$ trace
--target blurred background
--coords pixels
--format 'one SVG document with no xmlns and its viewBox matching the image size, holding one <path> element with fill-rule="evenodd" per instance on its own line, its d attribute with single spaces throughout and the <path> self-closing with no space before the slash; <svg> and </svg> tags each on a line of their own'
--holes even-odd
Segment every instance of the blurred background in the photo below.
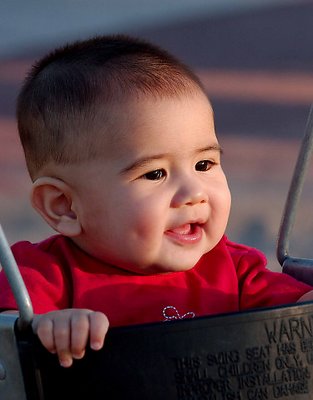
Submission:
<svg viewBox="0 0 313 400">
<path fill-rule="evenodd" d="M 20 240 L 37 241 L 53 233 L 31 208 L 29 202 L 30 179 L 27 174 L 15 123 L 15 102 L 18 91 L 26 72 L 35 60 L 56 46 L 72 40 L 86 38 L 95 34 L 112 33 L 127 33 L 151 40 L 173 53 L 193 68 L 203 81 L 215 111 L 217 134 L 224 150 L 223 162 L 233 196 L 233 205 L 227 233 L 232 240 L 260 248 L 268 256 L 270 269 L 280 270 L 275 254 L 277 234 L 289 186 L 313 96 L 313 2 L 308 0 L 104 0 L 45 0 L 1 0 L 0 5 L 0 220 L 10 243 Z M 313 219 L 312 210 L 313 188 L 313 170 L 309 168 L 290 247 L 291 255 L 313 258 Z"/>
</svg>

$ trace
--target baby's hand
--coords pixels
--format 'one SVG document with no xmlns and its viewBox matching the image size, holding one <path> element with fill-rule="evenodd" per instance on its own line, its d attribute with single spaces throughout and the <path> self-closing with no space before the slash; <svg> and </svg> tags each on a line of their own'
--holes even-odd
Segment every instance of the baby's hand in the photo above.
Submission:
<svg viewBox="0 0 313 400">
<path fill-rule="evenodd" d="M 312 290 L 308 292 L 301 297 L 298 301 L 298 302 L 302 302 L 311 301 L 313 300 L 313 290 Z"/>
<path fill-rule="evenodd" d="M 35 315 L 32 325 L 33 330 L 38 336 L 44 347 L 49 351 L 58 355 L 60 364 L 64 367 L 69 367 L 73 364 L 73 359 L 81 359 L 84 355 L 89 337 L 90 347 L 94 350 L 99 350 L 103 345 L 105 336 L 107 332 L 109 324 L 107 317 L 102 313 L 84 309 L 64 309 L 43 314 Z"/>
</svg>

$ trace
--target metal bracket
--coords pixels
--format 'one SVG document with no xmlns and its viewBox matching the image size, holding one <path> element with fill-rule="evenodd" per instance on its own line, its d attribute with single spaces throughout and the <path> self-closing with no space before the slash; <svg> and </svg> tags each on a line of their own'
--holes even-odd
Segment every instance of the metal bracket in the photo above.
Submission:
<svg viewBox="0 0 313 400">
<path fill-rule="evenodd" d="M 14 327 L 18 316 L 14 314 L 0 314 L 0 400 L 26 400 L 25 390 L 22 372 L 20 362 Z"/>
</svg>

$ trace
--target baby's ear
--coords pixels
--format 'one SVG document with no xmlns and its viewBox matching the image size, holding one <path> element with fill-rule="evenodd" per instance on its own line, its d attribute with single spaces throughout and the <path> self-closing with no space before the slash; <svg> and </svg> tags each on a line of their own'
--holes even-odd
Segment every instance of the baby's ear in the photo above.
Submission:
<svg viewBox="0 0 313 400">
<path fill-rule="evenodd" d="M 52 228 L 61 234 L 70 237 L 78 236 L 81 232 L 81 226 L 78 218 L 76 214 L 73 210 L 73 204 L 72 193 L 70 187 L 60 179 L 48 177 L 39 177 L 33 184 L 31 195 L 31 202 L 33 207 L 45 220 Z"/>
</svg>

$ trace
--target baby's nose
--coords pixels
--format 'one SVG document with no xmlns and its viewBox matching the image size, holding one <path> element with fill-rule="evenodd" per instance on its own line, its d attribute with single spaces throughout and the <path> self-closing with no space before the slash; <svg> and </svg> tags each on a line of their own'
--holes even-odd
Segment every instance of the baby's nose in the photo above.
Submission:
<svg viewBox="0 0 313 400">
<path fill-rule="evenodd" d="M 176 192 L 172 200 L 172 207 L 190 206 L 201 203 L 205 203 L 209 200 L 206 192 L 204 186 L 195 180 L 194 179 L 190 179 L 183 182 L 183 183 Z"/>
</svg>

